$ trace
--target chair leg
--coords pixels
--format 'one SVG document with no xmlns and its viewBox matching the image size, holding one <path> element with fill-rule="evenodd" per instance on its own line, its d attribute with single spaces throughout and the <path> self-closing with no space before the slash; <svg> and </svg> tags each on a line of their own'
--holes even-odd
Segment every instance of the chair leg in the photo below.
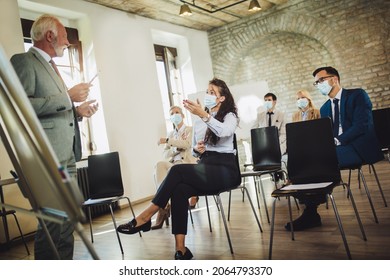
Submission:
<svg viewBox="0 0 390 280">
<path fill-rule="evenodd" d="M 332 194 L 328 194 L 332 203 L 333 208 L 336 218 L 339 228 L 343 241 L 345 249 L 347 253 L 348 258 L 352 260 L 348 244 L 346 238 L 344 230 L 342 224 L 341 219 L 338 212 L 334 198 Z"/>
<path fill-rule="evenodd" d="M 272 209 L 271 223 L 270 234 L 269 252 L 269 260 L 273 259 L 272 258 L 272 252 L 273 242 L 274 228 L 275 214 L 276 204 L 277 198 L 275 198 L 273 202 Z"/>
<path fill-rule="evenodd" d="M 246 184 L 246 177 L 243 177 L 243 186 L 247 185 Z M 242 193 L 242 202 L 244 202 L 244 193 Z M 246 171 L 246 167 L 245 166 L 244 171 Z M 255 180 L 254 178 L 254 182 L 255 184 Z"/>
<path fill-rule="evenodd" d="M 212 232 L 211 221 L 209 207 L 208 199 L 206 195 L 205 198 L 207 212 L 209 224 L 209 228 L 210 232 Z"/>
<path fill-rule="evenodd" d="M 293 225 L 292 212 L 291 205 L 290 196 L 287 197 L 288 202 L 289 214 L 290 219 L 291 231 L 291 237 L 293 241 L 295 240 L 294 231 Z"/>
<path fill-rule="evenodd" d="M 93 237 L 92 222 L 92 218 L 90 206 L 87 207 L 89 222 L 90 232 L 91 240 L 92 244 L 94 241 Z"/>
<path fill-rule="evenodd" d="M 231 205 L 231 191 L 229 192 L 229 196 L 228 211 L 228 216 L 227 220 L 230 221 L 230 211 L 231 207 L 230 209 Z M 244 202 L 244 192 L 241 188 L 242 196 L 242 202 Z M 245 184 L 242 185 L 245 186 Z M 244 178 L 245 180 L 245 177 Z"/>
<path fill-rule="evenodd" d="M 218 206 L 217 200 L 214 194 L 213 197 L 215 203 L 218 210 L 219 211 L 220 211 L 219 204 Z"/>
<path fill-rule="evenodd" d="M 370 204 L 374 217 L 375 222 L 378 223 L 378 220 L 371 197 L 365 178 L 361 169 L 360 167 L 358 170 L 358 171 L 364 187 Z"/>
<path fill-rule="evenodd" d="M 347 191 L 350 195 L 350 200 L 351 198 L 352 205 L 354 209 L 355 215 L 358 221 L 359 226 L 363 237 L 364 242 L 365 241 L 367 241 L 366 235 L 364 230 L 363 225 L 361 221 L 360 216 L 357 209 L 352 192 L 349 185 L 347 185 Z M 328 197 L 327 195 L 327 199 L 328 201 Z"/>
<path fill-rule="evenodd" d="M 350 188 L 351 184 L 350 186 L 351 178 L 351 174 L 352 170 L 350 168 L 349 170 L 348 181 L 348 185 Z M 349 198 L 349 191 L 347 191 L 347 198 Z"/>
<path fill-rule="evenodd" d="M 225 229 L 228 241 L 231 253 L 232 254 L 234 254 L 232 245 L 229 232 L 225 215 L 224 210 L 221 199 L 220 195 L 217 195 L 217 200 L 220 207 L 220 210 L 222 217 Z"/>
<path fill-rule="evenodd" d="M 119 234 L 117 230 L 117 226 L 113 211 L 112 206 L 112 204 L 109 204 L 110 212 L 114 226 L 115 230 L 115 234 L 116 233 L 120 248 L 122 255 L 124 254 L 123 248 L 122 245 Z"/>
<path fill-rule="evenodd" d="M 260 176 L 256 176 L 256 180 L 254 176 L 254 182 L 256 198 L 257 201 L 258 209 L 260 209 L 259 195 L 260 191 L 259 183 L 260 181 L 260 186 L 262 186 L 261 176 L 260 178 Z"/>
<path fill-rule="evenodd" d="M 192 211 L 191 207 L 188 207 L 188 211 L 190 216 L 192 226 L 194 224 L 193 220 Z"/>
<path fill-rule="evenodd" d="M 294 196 L 294 202 L 295 200 L 296 207 L 299 212 L 300 209 L 299 204 L 296 198 Z"/>
<path fill-rule="evenodd" d="M 266 211 L 267 220 L 268 224 L 270 223 L 269 212 L 268 213 L 268 208 L 267 204 L 264 190 L 263 185 L 261 180 L 261 176 L 259 176 L 260 183 L 260 187 L 261 193 L 263 197 L 264 206 Z M 260 205 L 259 204 L 259 209 L 260 209 Z M 257 202 L 259 203 L 259 201 Z"/>
<path fill-rule="evenodd" d="M 134 219 L 136 218 L 135 213 L 134 211 L 130 200 L 129 197 L 127 197 L 123 196 L 125 197 L 120 197 L 118 201 L 122 199 L 126 199 L 127 201 L 131 211 Z M 140 230 L 139 235 L 141 238 L 142 236 L 141 231 Z"/>
<path fill-rule="evenodd" d="M 231 206 L 230 208 L 231 204 L 231 191 L 229 191 L 228 206 L 228 216 L 227 220 L 230 221 L 230 214 Z"/>
<path fill-rule="evenodd" d="M 361 188 L 361 182 L 359 174 L 358 175 L 358 186 L 360 190 Z"/>
<path fill-rule="evenodd" d="M 30 251 L 29 250 L 26 242 L 24 238 L 24 236 L 21 229 L 20 225 L 16 216 L 15 213 L 12 213 L 12 215 L 13 215 L 19 231 L 21 236 L 21 238 L 23 242 L 26 249 L 28 255 L 30 255 Z"/>
<path fill-rule="evenodd" d="M 262 232 L 263 232 L 260 222 L 256 213 L 256 211 L 250 196 L 249 193 L 248 189 L 246 187 L 242 187 L 242 188 L 246 194 L 250 203 L 251 207 L 257 223 L 261 233 Z"/>
<path fill-rule="evenodd" d="M 376 179 L 377 184 L 381 194 L 382 198 L 384 202 L 385 207 L 387 207 L 387 202 L 382 189 L 381 185 L 376 172 L 374 165 L 368 165 L 372 167 L 372 170 Z"/>
</svg>

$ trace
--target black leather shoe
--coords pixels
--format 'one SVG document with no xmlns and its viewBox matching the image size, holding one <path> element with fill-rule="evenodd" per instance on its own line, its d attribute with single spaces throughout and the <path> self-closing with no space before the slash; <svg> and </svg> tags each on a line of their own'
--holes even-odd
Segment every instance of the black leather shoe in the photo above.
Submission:
<svg viewBox="0 0 390 280">
<path fill-rule="evenodd" d="M 180 251 L 177 251 L 174 256 L 175 260 L 191 260 L 193 257 L 193 255 L 190 250 L 186 247 L 185 248 L 186 250 L 184 254 Z"/>
<path fill-rule="evenodd" d="M 293 221 L 293 230 L 296 231 L 300 231 L 311 228 L 321 226 L 322 224 L 320 215 L 318 213 L 312 214 L 309 215 L 304 213 L 300 217 Z M 285 229 L 288 231 L 291 231 L 291 224 L 290 222 L 285 225 Z"/>
<path fill-rule="evenodd" d="M 144 232 L 150 231 L 151 227 L 151 220 L 150 220 L 144 224 L 138 227 L 136 227 L 137 223 L 135 219 L 134 219 L 128 223 L 124 224 L 118 226 L 117 231 L 124 234 L 133 234 L 137 233 L 142 230 Z"/>
</svg>

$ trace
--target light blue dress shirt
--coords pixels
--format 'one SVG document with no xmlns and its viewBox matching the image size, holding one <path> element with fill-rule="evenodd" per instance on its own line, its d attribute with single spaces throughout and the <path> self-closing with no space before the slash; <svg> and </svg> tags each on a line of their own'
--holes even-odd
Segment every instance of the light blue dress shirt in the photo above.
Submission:
<svg viewBox="0 0 390 280">
<path fill-rule="evenodd" d="M 238 118 L 232 113 L 228 113 L 225 117 L 223 123 L 214 118 L 215 114 L 216 113 L 212 113 L 209 121 L 205 122 L 198 118 L 195 121 L 193 127 L 193 135 L 192 146 L 195 147 L 198 142 L 204 140 L 207 129 L 208 128 L 217 135 L 220 139 L 215 145 L 206 143 L 206 151 L 213 151 L 221 153 L 236 153 L 236 150 L 234 149 L 233 142 L 234 134 L 238 125 Z M 195 157 L 197 155 L 194 153 Z"/>
</svg>

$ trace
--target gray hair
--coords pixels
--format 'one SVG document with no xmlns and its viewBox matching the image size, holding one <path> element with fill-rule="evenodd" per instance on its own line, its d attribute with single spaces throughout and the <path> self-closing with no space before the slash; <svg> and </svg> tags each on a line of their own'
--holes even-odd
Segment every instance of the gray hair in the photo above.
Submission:
<svg viewBox="0 0 390 280">
<path fill-rule="evenodd" d="M 60 21 L 55 17 L 54 16 L 47 14 L 43 14 L 45 15 L 40 16 L 33 24 L 30 32 L 33 42 L 37 42 L 42 40 L 48 31 L 52 31 L 56 37 L 58 35 L 57 24 Z"/>
<path fill-rule="evenodd" d="M 182 108 L 176 105 L 174 105 L 170 107 L 169 112 L 173 110 L 174 109 L 178 109 L 182 115 L 183 113 L 183 112 Z"/>
</svg>

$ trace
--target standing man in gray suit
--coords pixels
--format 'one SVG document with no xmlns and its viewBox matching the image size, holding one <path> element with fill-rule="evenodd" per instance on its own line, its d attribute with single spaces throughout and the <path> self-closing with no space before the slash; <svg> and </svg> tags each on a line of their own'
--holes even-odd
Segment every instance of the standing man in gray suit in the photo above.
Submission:
<svg viewBox="0 0 390 280">
<path fill-rule="evenodd" d="M 77 173 L 76 168 L 75 152 L 80 156 L 80 142 L 76 138 L 79 134 L 77 120 L 83 117 L 91 117 L 99 107 L 95 100 L 85 101 L 88 97 L 90 84 L 86 83 L 81 83 L 68 90 L 62 79 L 52 58 L 63 56 L 64 51 L 69 45 L 65 28 L 57 18 L 50 15 L 43 15 L 34 22 L 31 31 L 31 35 L 33 42 L 33 47 L 26 53 L 14 55 L 10 60 L 46 133 L 60 163 L 67 170 L 69 174 L 75 178 Z M 46 221 L 45 223 L 61 259 L 72 259 L 74 247 L 73 225 L 66 222 L 62 224 Z M 34 249 L 35 259 L 57 259 L 56 255 L 51 248 L 47 236 L 39 223 L 36 234 Z M 84 102 L 76 108 L 72 102 Z"/>
</svg>

